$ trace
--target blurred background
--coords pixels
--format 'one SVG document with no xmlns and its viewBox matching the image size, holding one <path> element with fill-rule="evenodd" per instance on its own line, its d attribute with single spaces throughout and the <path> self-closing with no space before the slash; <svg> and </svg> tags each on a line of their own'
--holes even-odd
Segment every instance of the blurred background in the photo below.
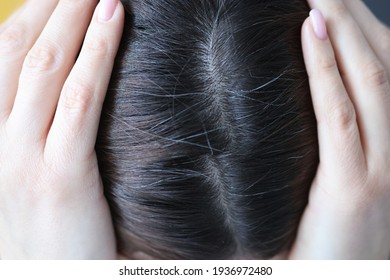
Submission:
<svg viewBox="0 0 390 280">
<path fill-rule="evenodd" d="M 378 17 L 390 27 L 390 1 L 388 0 L 364 0 L 367 4 L 374 12 Z M 24 2 L 24 0 L 0 0 L 0 23 L 4 21 L 10 13 L 14 10 Z"/>
<path fill-rule="evenodd" d="M 389 28 L 390 26 L 390 1 L 388 0 L 364 0 L 364 1 L 371 9 L 377 16 L 379 18 L 384 22 L 386 23 Z"/>
</svg>

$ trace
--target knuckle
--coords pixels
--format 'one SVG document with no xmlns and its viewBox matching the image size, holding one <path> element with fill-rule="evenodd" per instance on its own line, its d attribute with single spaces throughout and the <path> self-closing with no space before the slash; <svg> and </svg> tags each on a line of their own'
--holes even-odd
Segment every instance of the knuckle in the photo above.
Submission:
<svg viewBox="0 0 390 280">
<path fill-rule="evenodd" d="M 383 64 L 377 59 L 376 59 L 369 63 L 368 63 L 365 71 L 365 75 L 368 85 L 375 88 L 381 87 L 387 84 L 388 82 L 388 78 L 387 73 Z"/>
<path fill-rule="evenodd" d="M 0 35 L 0 56 L 10 55 L 11 54 L 17 52 L 24 51 L 26 47 L 26 27 L 23 23 L 19 23 L 17 24 L 12 26 L 3 31 Z"/>
<path fill-rule="evenodd" d="M 356 113 L 354 108 L 352 104 L 349 100 L 347 100 L 337 105 L 336 105 L 329 110 L 328 115 L 328 119 L 330 123 L 330 126 L 333 127 L 337 128 L 341 131 L 349 131 L 353 128 L 355 127 L 356 121 Z"/>
<path fill-rule="evenodd" d="M 337 63 L 334 57 L 330 56 L 326 56 L 326 57 L 321 58 L 318 63 L 319 63 L 318 65 L 322 71 L 326 73 L 326 74 L 336 72 L 334 71 L 338 71 L 338 68 Z"/>
<path fill-rule="evenodd" d="M 94 93 L 93 87 L 85 85 L 81 83 L 74 82 L 64 87 L 63 96 L 63 101 L 62 105 L 65 110 L 70 116 L 75 115 L 84 115 L 88 111 L 91 106 L 93 101 Z"/>
<path fill-rule="evenodd" d="M 334 4 L 331 10 L 333 17 L 337 18 L 338 19 L 345 19 L 349 14 L 349 12 L 347 8 L 343 2 L 341 1 L 334 1 Z"/>
<path fill-rule="evenodd" d="M 92 36 L 92 38 L 90 38 L 85 42 L 84 46 L 86 51 L 90 54 L 96 57 L 102 58 L 106 56 L 110 53 L 109 50 L 109 44 L 107 40 L 108 39 L 103 38 L 100 36 Z"/>
<path fill-rule="evenodd" d="M 54 46 L 50 46 L 50 43 L 42 46 L 36 46 L 31 49 L 26 58 L 24 66 L 29 69 L 34 71 L 43 72 L 47 72 L 55 69 L 58 61 L 59 56 L 59 52 Z"/>
</svg>

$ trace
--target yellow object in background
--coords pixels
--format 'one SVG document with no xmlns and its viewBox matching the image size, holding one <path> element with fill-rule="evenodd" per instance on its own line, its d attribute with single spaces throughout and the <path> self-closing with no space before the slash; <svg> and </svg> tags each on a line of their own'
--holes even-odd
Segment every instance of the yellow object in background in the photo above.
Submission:
<svg viewBox="0 0 390 280">
<path fill-rule="evenodd" d="M 23 3 L 24 3 L 24 0 L 0 0 L 0 23 L 4 22 L 12 13 L 14 11 Z"/>
</svg>

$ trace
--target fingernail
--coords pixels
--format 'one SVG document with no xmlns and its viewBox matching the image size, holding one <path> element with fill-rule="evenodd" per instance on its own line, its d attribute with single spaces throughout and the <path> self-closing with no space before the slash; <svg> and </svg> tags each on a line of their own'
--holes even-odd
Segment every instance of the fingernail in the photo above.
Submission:
<svg viewBox="0 0 390 280">
<path fill-rule="evenodd" d="M 99 16 L 99 20 L 104 21 L 109 21 L 113 16 L 117 6 L 118 2 L 118 0 L 102 0 L 100 1 Z"/>
<path fill-rule="evenodd" d="M 320 11 L 316 9 L 312 9 L 310 13 L 310 16 L 314 31 L 317 38 L 321 40 L 327 40 L 328 36 L 327 31 L 327 29 L 324 17 Z"/>
</svg>

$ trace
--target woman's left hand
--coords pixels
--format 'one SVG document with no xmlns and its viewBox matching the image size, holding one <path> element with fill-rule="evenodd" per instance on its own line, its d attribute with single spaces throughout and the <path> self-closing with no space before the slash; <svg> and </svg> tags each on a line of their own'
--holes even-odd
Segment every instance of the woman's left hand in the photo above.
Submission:
<svg viewBox="0 0 390 280">
<path fill-rule="evenodd" d="M 309 202 L 302 219 L 294 246 L 290 254 L 290 258 L 303 259 L 388 259 L 390 254 L 390 90 L 390 57 L 389 53 L 390 30 L 376 19 L 361 0 L 308 0 L 311 7 L 317 9 L 303 25 L 302 42 L 306 65 L 309 77 L 312 99 L 317 120 L 320 152 L 320 163 L 310 191 Z M 323 12 L 328 28 L 328 38 L 324 20 L 319 11 Z"/>
<path fill-rule="evenodd" d="M 124 18 L 123 8 L 119 0 L 102 0 L 96 8 L 97 0 L 72 1 L 68 0 L 30 0 L 19 11 L 0 27 L 0 252 L 1 259 L 116 259 L 116 243 L 109 208 L 105 199 L 94 148 L 101 110 L 121 36 Z"/>
</svg>

